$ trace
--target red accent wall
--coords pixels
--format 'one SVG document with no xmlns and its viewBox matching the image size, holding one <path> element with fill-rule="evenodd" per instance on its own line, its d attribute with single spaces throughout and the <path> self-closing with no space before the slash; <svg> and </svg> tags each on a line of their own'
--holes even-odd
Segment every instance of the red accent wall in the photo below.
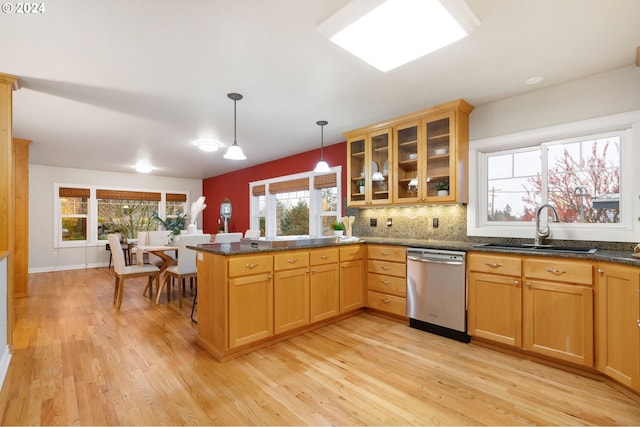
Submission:
<svg viewBox="0 0 640 427">
<path fill-rule="evenodd" d="M 229 224 L 229 232 L 244 232 L 250 226 L 249 211 L 249 182 L 309 171 L 313 170 L 320 156 L 320 150 L 317 149 L 221 175 L 203 180 L 203 194 L 206 198 L 207 207 L 202 213 L 204 233 L 217 234 L 221 224 L 218 220 L 220 219 L 219 210 L 220 203 L 224 197 L 230 198 L 232 205 L 232 218 Z M 346 142 L 331 145 L 324 148 L 324 158 L 331 167 L 342 165 L 342 193 L 343 203 L 346 196 Z M 251 153 L 245 153 L 250 157 Z"/>
</svg>

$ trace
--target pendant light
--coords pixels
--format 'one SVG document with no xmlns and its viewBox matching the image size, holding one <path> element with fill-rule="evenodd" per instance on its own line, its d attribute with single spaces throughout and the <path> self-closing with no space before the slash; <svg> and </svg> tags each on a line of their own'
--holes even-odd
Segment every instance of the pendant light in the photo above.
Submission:
<svg viewBox="0 0 640 427">
<path fill-rule="evenodd" d="M 245 160 L 246 158 L 241 148 L 237 143 L 236 136 L 236 101 L 243 99 L 243 95 L 236 93 L 230 93 L 226 95 L 234 101 L 234 140 L 233 144 L 227 150 L 223 157 L 227 159 L 236 160 Z"/>
<path fill-rule="evenodd" d="M 321 127 L 321 154 L 320 159 L 315 168 L 314 167 L 314 172 L 319 173 L 327 173 L 331 171 L 331 170 L 328 164 L 324 159 L 323 154 L 323 127 L 329 123 L 326 121 L 319 121 L 315 123 Z"/>
</svg>

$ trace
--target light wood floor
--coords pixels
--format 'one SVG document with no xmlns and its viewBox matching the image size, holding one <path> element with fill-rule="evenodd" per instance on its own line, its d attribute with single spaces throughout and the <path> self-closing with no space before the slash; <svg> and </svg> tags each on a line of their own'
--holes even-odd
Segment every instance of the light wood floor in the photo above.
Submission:
<svg viewBox="0 0 640 427">
<path fill-rule="evenodd" d="M 195 329 L 189 318 L 192 298 L 186 298 L 183 309 L 178 309 L 176 298 L 167 304 L 164 295 L 160 306 L 140 295 L 146 279 L 128 280 L 120 313 L 112 307 L 113 276 L 106 268 L 35 274 L 30 276 L 30 297 L 15 300 L 15 346 L 12 360 L 0 397 L 0 422 L 4 425 L 329 425 L 582 425 L 640 425 L 640 405 L 603 383 L 472 345 L 463 344 L 367 314 L 363 314 L 224 363 L 218 363 L 194 343 Z"/>
</svg>

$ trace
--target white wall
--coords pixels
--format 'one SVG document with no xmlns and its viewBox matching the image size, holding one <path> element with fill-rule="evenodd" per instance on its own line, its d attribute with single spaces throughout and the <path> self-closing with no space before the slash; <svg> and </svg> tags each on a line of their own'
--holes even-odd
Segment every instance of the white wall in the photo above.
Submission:
<svg viewBox="0 0 640 427">
<path fill-rule="evenodd" d="M 532 91 L 522 95 L 476 106 L 470 117 L 470 141 L 545 127 L 640 109 L 640 67 L 630 66 L 619 69 L 554 86 L 547 87 Z"/>
<path fill-rule="evenodd" d="M 97 185 L 108 187 L 153 191 L 190 191 L 190 200 L 195 201 L 202 193 L 202 180 L 174 178 L 135 174 L 127 174 L 47 166 L 30 164 L 29 169 L 29 273 L 82 268 L 107 265 L 110 253 L 101 246 L 90 246 L 78 248 L 54 248 L 53 213 L 54 183 Z M 58 256 L 53 256 L 54 251 Z M 199 219 L 201 225 L 201 215 Z"/>
</svg>

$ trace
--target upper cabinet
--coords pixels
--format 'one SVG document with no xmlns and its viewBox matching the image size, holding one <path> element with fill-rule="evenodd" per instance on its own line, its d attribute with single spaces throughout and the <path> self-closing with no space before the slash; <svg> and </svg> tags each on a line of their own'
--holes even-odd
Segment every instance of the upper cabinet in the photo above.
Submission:
<svg viewBox="0 0 640 427">
<path fill-rule="evenodd" d="M 474 107 L 460 99 L 381 123 L 346 133 L 348 146 L 349 206 L 361 206 L 381 204 L 466 203 L 468 196 L 468 117 Z"/>
<path fill-rule="evenodd" d="M 392 201 L 391 190 L 391 178 L 390 169 L 392 154 L 392 129 L 388 127 L 380 129 L 372 129 L 368 132 L 348 137 L 347 143 L 348 169 L 348 200 L 350 206 L 360 206 L 382 204 L 388 204 Z"/>
</svg>

